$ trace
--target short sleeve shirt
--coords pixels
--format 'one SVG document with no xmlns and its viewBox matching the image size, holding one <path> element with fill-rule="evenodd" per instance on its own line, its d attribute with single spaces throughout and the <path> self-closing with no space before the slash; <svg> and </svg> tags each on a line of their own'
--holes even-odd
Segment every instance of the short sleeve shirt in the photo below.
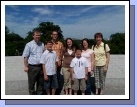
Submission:
<svg viewBox="0 0 137 107">
<path fill-rule="evenodd" d="M 51 51 L 51 52 L 47 50 L 42 54 L 42 56 L 40 62 L 41 64 L 45 64 L 46 74 L 48 75 L 52 75 L 56 74 L 56 63 L 58 60 L 58 59 L 57 55 L 55 51 Z"/>
<path fill-rule="evenodd" d="M 104 66 L 106 63 L 106 54 L 104 48 L 104 44 L 102 41 L 101 43 L 98 47 L 97 44 L 94 48 L 95 60 L 95 66 Z M 110 50 L 109 46 L 108 45 L 107 43 L 105 47 L 106 47 L 106 52 L 109 52 Z M 93 48 L 93 47 L 92 46 L 92 48 Z"/>
<path fill-rule="evenodd" d="M 28 59 L 28 64 L 37 65 L 35 64 L 40 64 L 40 60 L 42 55 L 44 51 L 44 43 L 40 42 L 40 41 L 37 43 L 33 40 L 27 43 L 23 52 L 23 55 L 21 56 L 29 58 Z"/>
<path fill-rule="evenodd" d="M 90 73 L 91 69 L 91 62 L 92 64 L 91 60 L 91 56 L 93 52 L 93 50 L 91 49 L 87 49 L 85 52 L 83 49 L 81 56 L 85 57 L 87 60 L 89 65 L 88 70 Z"/>
<path fill-rule="evenodd" d="M 88 67 L 88 63 L 86 59 L 87 58 L 82 57 L 80 58 L 74 57 L 76 58 L 73 58 L 71 62 L 70 67 L 74 68 L 74 78 L 81 79 L 81 78 L 85 78 L 85 68 Z"/>
<path fill-rule="evenodd" d="M 61 64 L 61 55 L 63 48 L 63 44 L 59 41 L 55 43 L 54 42 L 52 48 L 56 53 L 58 57 L 58 66 L 62 65 Z M 46 47 L 46 46 L 45 45 L 45 47 Z"/>
</svg>

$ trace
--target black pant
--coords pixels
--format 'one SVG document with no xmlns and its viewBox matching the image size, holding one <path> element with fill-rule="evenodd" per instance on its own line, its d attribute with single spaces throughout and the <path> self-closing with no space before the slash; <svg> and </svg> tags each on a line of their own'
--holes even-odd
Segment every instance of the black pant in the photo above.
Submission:
<svg viewBox="0 0 137 107">
<path fill-rule="evenodd" d="M 58 88 L 56 90 L 55 95 L 60 95 L 63 88 L 64 83 L 64 79 L 63 75 L 60 74 L 61 68 L 61 66 L 60 66 L 58 67 L 57 68 L 57 76 L 58 84 Z"/>
<path fill-rule="evenodd" d="M 44 78 L 43 80 L 44 77 L 42 69 L 42 66 L 37 67 L 33 66 L 30 66 L 29 64 L 28 69 L 29 67 L 28 72 L 28 78 L 29 90 L 29 94 L 32 95 L 36 95 L 34 94 L 41 95 L 42 95 L 43 89 Z M 34 87 L 36 82 L 37 82 L 36 87 L 36 91 Z"/>
</svg>

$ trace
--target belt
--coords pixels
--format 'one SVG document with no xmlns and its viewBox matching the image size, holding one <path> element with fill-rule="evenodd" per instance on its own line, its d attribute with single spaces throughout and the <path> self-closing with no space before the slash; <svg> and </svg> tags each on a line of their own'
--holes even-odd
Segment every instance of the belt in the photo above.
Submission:
<svg viewBox="0 0 137 107">
<path fill-rule="evenodd" d="M 29 66 L 40 67 L 43 65 L 41 64 L 33 65 L 29 64 Z"/>
</svg>

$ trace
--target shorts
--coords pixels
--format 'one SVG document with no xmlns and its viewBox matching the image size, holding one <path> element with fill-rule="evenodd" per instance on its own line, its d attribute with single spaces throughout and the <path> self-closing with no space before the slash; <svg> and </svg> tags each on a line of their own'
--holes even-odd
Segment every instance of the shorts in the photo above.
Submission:
<svg viewBox="0 0 137 107">
<path fill-rule="evenodd" d="M 57 75 L 55 74 L 53 75 L 48 75 L 48 80 L 46 80 L 48 81 L 44 80 L 44 87 L 45 91 L 47 89 L 53 88 L 56 89 L 58 88 Z"/>
<path fill-rule="evenodd" d="M 80 79 L 76 79 L 75 77 L 73 84 L 72 82 L 72 89 L 75 90 L 79 90 L 79 89 L 83 91 L 84 90 L 86 90 L 86 82 L 84 78 Z"/>
</svg>

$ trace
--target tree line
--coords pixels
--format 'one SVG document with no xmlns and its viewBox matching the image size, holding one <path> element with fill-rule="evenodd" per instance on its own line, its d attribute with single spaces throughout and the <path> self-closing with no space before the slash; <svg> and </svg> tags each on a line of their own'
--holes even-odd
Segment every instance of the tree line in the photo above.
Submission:
<svg viewBox="0 0 137 107">
<path fill-rule="evenodd" d="M 54 25 L 54 23 L 52 22 L 41 22 L 38 26 L 31 31 L 28 31 L 27 36 L 24 38 L 23 39 L 20 35 L 13 32 L 10 32 L 9 28 L 6 25 L 5 28 L 5 56 L 18 56 L 22 55 L 24 48 L 27 42 L 31 41 L 33 39 L 32 35 L 32 31 L 35 29 L 39 29 L 41 32 L 41 40 L 44 44 L 47 40 L 51 40 L 51 33 L 53 30 L 57 30 L 59 33 L 58 37 L 59 41 L 61 41 L 65 46 L 65 40 L 63 34 L 62 36 L 62 31 L 60 27 L 58 26 L 60 25 Z M 111 49 L 110 54 L 125 54 L 125 33 L 114 33 L 116 34 L 111 34 L 109 40 L 103 40 L 103 42 L 108 44 L 110 48 Z M 79 47 L 81 44 L 81 40 L 74 39 L 74 41 L 73 39 L 74 45 L 75 47 Z M 91 48 L 94 43 L 95 45 L 95 40 L 93 39 L 89 39 L 90 43 L 89 45 Z"/>
</svg>

